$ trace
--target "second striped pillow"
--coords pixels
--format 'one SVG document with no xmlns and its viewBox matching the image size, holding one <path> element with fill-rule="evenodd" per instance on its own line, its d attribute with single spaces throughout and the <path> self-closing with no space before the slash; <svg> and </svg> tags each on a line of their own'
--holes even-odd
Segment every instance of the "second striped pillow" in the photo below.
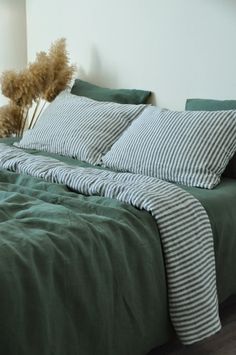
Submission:
<svg viewBox="0 0 236 355">
<path fill-rule="evenodd" d="M 109 167 L 116 170 L 133 172 L 148 175 L 169 181 L 187 185 L 211 189 L 219 183 L 221 175 L 236 150 L 236 111 L 216 111 L 212 112 L 198 111 L 184 112 L 166 111 L 161 111 L 154 107 L 147 107 L 142 113 L 130 126 L 102 159 L 105 166 Z"/>
</svg>

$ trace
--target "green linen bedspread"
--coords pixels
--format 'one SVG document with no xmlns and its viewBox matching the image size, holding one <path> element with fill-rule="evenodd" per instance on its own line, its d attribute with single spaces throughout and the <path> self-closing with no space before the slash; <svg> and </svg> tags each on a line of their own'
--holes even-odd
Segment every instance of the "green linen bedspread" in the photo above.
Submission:
<svg viewBox="0 0 236 355">
<path fill-rule="evenodd" d="M 65 185 L 52 184 L 27 176 L 23 176 L 0 169 L 0 345 L 0 354 L 11 355 L 144 355 L 154 347 L 168 341 L 174 334 L 168 317 L 167 294 L 164 263 L 157 225 L 151 214 L 114 200 L 93 196 L 88 197 L 69 191 Z M 215 242 L 218 294 L 221 301 L 236 292 L 236 268 L 235 264 L 236 246 L 236 181 L 227 179 L 212 191 L 183 187 L 200 200 L 209 215 L 213 230 Z M 60 156 L 60 160 L 84 166 L 89 165 Z M 34 154 L 48 155 L 41 152 L 30 151 Z"/>
</svg>

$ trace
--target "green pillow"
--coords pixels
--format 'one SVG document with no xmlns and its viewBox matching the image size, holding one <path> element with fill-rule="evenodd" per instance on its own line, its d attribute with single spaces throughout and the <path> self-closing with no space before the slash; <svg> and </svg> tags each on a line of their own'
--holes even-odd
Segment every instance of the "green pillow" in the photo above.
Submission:
<svg viewBox="0 0 236 355">
<path fill-rule="evenodd" d="M 76 79 L 71 90 L 72 94 L 80 96 L 84 96 L 98 101 L 103 101 L 114 102 L 124 104 L 144 104 L 147 100 L 151 94 L 151 92 L 142 90 L 130 89 L 114 89 L 104 88 L 87 82 L 80 79 Z"/>
<path fill-rule="evenodd" d="M 236 100 L 222 100 L 202 99 L 187 99 L 186 101 L 185 110 L 194 111 L 212 111 L 231 110 L 236 110 Z"/>
<path fill-rule="evenodd" d="M 223 100 L 201 99 L 187 99 L 186 101 L 185 110 L 192 111 L 213 111 L 232 110 L 236 110 L 236 100 Z M 236 178 L 236 154 L 235 154 L 228 164 L 224 173 L 223 174 L 224 177 Z"/>
</svg>

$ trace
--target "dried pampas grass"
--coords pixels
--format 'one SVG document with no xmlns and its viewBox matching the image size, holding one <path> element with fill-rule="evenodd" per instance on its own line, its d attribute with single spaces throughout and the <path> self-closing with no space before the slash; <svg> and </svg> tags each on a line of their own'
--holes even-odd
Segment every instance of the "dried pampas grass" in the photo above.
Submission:
<svg viewBox="0 0 236 355">
<path fill-rule="evenodd" d="M 2 94 L 10 99 L 8 106 L 0 107 L 0 136 L 3 137 L 7 135 L 21 135 L 28 124 L 28 128 L 33 128 L 42 110 L 42 104 L 40 109 L 40 105 L 42 101 L 49 102 L 53 101 L 58 94 L 67 87 L 72 79 L 75 72 L 75 66 L 69 64 L 68 54 L 66 50 L 66 40 L 62 38 L 53 43 L 50 48 L 48 54 L 45 52 L 40 52 L 36 54 L 36 59 L 34 63 L 30 63 L 27 68 L 19 72 L 10 70 L 3 73 L 0 79 Z M 30 122 L 29 121 L 28 113 L 33 104 L 35 107 Z"/>
<path fill-rule="evenodd" d="M 62 91 L 66 89 L 67 85 L 72 79 L 72 75 L 75 71 L 75 66 L 69 64 L 69 62 L 66 50 L 66 44 L 65 39 L 59 39 L 54 45 L 53 43 L 51 47 L 48 55 L 50 59 L 51 65 L 51 71 L 50 69 L 51 78 L 50 82 L 48 86 L 44 92 L 43 97 L 46 101 L 50 102 L 53 101 L 56 96 Z"/>
<path fill-rule="evenodd" d="M 7 137 L 17 133 L 15 132 L 20 132 L 22 128 L 22 115 L 21 108 L 13 103 L 12 102 L 7 105 L 0 107 L 0 136 L 3 137 Z"/>
<path fill-rule="evenodd" d="M 34 78 L 29 70 L 24 70 L 16 74 L 14 71 L 6 71 L 3 73 L 1 78 L 2 94 L 7 97 L 13 102 L 17 105 L 21 107 L 27 106 L 31 106 L 38 96 L 38 93 L 34 86 Z"/>
</svg>

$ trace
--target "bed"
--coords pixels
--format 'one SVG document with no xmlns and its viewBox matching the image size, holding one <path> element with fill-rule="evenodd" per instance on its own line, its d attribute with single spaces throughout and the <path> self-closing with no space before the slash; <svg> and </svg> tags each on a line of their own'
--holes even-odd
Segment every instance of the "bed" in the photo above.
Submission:
<svg viewBox="0 0 236 355">
<path fill-rule="evenodd" d="M 139 202 L 126 203 L 126 191 L 117 191 L 118 185 L 111 191 L 108 181 L 107 196 L 102 186 L 108 173 L 114 181 L 124 174 L 114 172 L 109 168 L 92 165 L 80 160 L 41 150 L 12 146 L 16 139 L 0 140 L 0 212 L 1 224 L 0 271 L 1 288 L 0 353 L 11 355 L 15 354 L 98 355 L 146 355 L 150 350 L 171 340 L 179 332 L 185 343 L 192 343 L 191 332 L 185 336 L 181 329 L 182 324 L 177 322 L 173 329 L 173 321 L 179 309 L 169 304 L 174 289 L 168 286 L 167 278 L 172 277 L 167 268 L 166 249 L 163 230 L 168 227 L 157 223 L 152 209 L 147 208 L 145 198 L 138 209 Z M 225 178 L 212 190 L 172 183 L 167 184 L 172 193 L 171 198 L 188 199 L 201 210 L 199 230 L 203 237 L 199 244 L 199 250 L 205 251 L 207 247 L 204 240 L 208 235 L 203 228 L 209 219 L 214 242 L 214 264 L 209 253 L 210 270 L 216 270 L 217 295 L 220 303 L 236 292 L 235 264 L 236 244 L 236 179 Z M 217 318 L 218 303 L 214 293 L 214 279 L 208 277 L 203 287 L 212 289 L 212 298 L 214 317 L 213 327 L 202 338 L 216 332 L 221 328 Z M 139 174 L 127 174 L 126 179 L 132 179 L 131 184 L 139 186 Z M 72 174 L 79 171 L 80 192 L 76 187 Z M 147 195 L 160 187 L 152 185 L 145 185 Z M 201 290 L 195 291 L 199 302 L 205 303 L 201 298 Z M 101 174 L 102 180 L 97 191 L 97 180 Z M 187 210 L 191 205 L 181 206 Z M 119 197 L 123 192 L 124 201 Z"/>
</svg>

